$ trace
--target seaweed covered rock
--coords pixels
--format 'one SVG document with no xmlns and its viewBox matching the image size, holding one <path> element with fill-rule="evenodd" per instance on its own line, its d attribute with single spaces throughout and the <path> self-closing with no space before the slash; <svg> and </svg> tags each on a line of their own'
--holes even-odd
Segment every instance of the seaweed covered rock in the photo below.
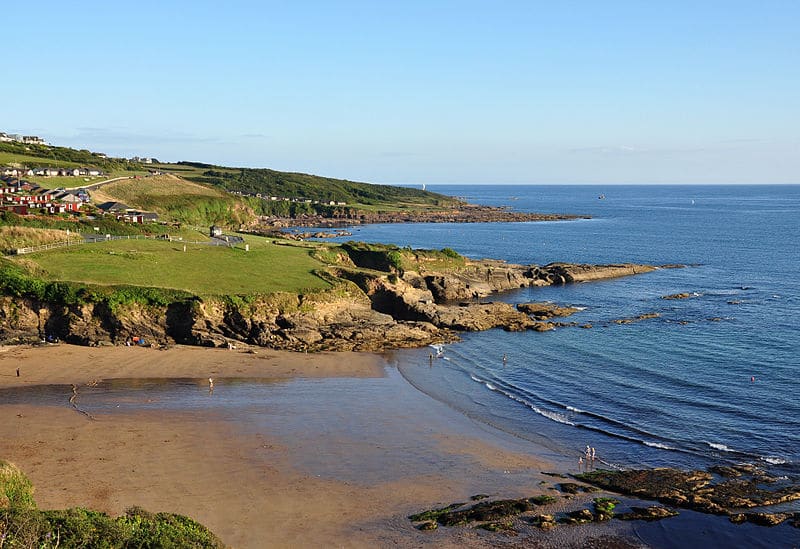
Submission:
<svg viewBox="0 0 800 549">
<path fill-rule="evenodd" d="M 616 517 L 621 520 L 635 520 L 654 521 L 679 515 L 678 512 L 668 508 L 659 506 L 650 506 L 648 507 L 632 507 L 630 512 L 617 514 Z"/>
<path fill-rule="evenodd" d="M 689 508 L 705 513 L 727 515 L 738 509 L 770 506 L 800 499 L 800 486 L 791 484 L 766 476 L 758 468 L 740 467 L 734 468 L 714 468 L 716 474 L 726 473 L 722 480 L 715 480 L 711 472 L 701 471 L 684 471 L 668 468 L 641 470 L 615 471 L 600 470 L 577 475 L 578 479 L 612 491 L 647 499 L 654 499 L 673 506 Z"/>
</svg>

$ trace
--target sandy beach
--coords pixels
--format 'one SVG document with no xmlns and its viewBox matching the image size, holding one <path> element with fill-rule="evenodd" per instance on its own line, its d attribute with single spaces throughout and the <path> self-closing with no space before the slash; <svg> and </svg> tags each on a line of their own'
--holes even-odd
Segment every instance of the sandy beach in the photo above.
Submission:
<svg viewBox="0 0 800 549">
<path fill-rule="evenodd" d="M 0 349 L 0 387 L 4 390 L 62 385 L 55 399 L 37 401 L 33 395 L 12 401 L 0 396 L 0 457 L 18 465 L 36 485 L 36 500 L 41 508 L 88 507 L 116 515 L 133 506 L 185 514 L 205 524 L 233 547 L 302 547 L 316 545 L 346 547 L 402 546 L 411 547 L 515 546 L 523 539 L 467 528 L 441 529 L 435 532 L 418 532 L 406 518 L 409 514 L 469 498 L 478 492 L 512 498 L 551 492 L 555 480 L 540 473 L 554 468 L 542 449 L 476 423 L 413 389 L 377 355 L 364 354 L 312 354 L 177 347 L 167 350 L 118 347 L 91 348 L 59 345 L 39 347 L 8 347 Z M 81 395 L 103 380 L 155 379 L 196 379 L 198 398 L 227 398 L 238 380 L 271 380 L 263 410 L 254 410 L 255 422 L 240 421 L 218 407 L 200 405 L 183 410 L 130 409 L 127 404 L 119 411 L 102 408 L 91 411 L 92 418 L 78 412 L 69 404 L 73 383 L 78 389 L 77 406 L 82 407 Z M 536 543 L 545 546 L 581 545 L 588 537 L 620 534 L 621 525 L 601 528 L 564 529 L 535 535 Z M 125 398 L 146 402 L 158 397 L 131 389 Z M 204 395 L 207 377 L 215 378 L 214 395 Z"/>
</svg>

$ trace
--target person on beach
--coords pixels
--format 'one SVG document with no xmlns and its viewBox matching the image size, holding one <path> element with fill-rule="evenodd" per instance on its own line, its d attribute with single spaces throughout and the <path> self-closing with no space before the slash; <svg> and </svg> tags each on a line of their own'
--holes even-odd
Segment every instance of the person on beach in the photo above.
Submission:
<svg viewBox="0 0 800 549">
<path fill-rule="evenodd" d="M 591 449 L 591 458 L 593 462 L 596 458 L 596 450 L 593 446 Z"/>
<path fill-rule="evenodd" d="M 213 393 L 214 387 L 214 383 L 213 378 L 208 378 L 209 389 L 209 393 Z"/>
<path fill-rule="evenodd" d="M 579 456 L 578 464 L 579 466 L 579 471 L 583 472 L 583 465 L 584 461 L 582 456 Z"/>
</svg>

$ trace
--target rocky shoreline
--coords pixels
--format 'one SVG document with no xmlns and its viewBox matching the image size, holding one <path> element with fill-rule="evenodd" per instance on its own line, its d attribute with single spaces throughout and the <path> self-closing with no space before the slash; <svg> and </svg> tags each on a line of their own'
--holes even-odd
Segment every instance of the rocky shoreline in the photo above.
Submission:
<svg viewBox="0 0 800 549">
<path fill-rule="evenodd" d="M 465 204 L 458 207 L 444 210 L 384 211 L 370 211 L 358 210 L 335 212 L 329 216 L 304 214 L 295 218 L 285 217 L 262 217 L 259 224 L 264 227 L 280 228 L 297 227 L 342 227 L 365 224 L 386 223 L 467 223 L 514 222 L 563 221 L 581 219 L 591 219 L 588 215 L 553 214 L 543 213 L 529 213 L 512 211 L 507 208 Z"/>
<path fill-rule="evenodd" d="M 548 304 L 515 306 L 509 303 L 485 301 L 492 294 L 520 288 L 606 279 L 654 271 L 657 267 L 631 264 L 591 265 L 556 263 L 543 266 L 510 264 L 494 260 L 468 261 L 458 269 L 401 271 L 387 265 L 383 252 L 366 252 L 350 247 L 349 256 L 320 276 L 328 277 L 334 286 L 331 290 L 299 295 L 283 293 L 257 296 L 196 298 L 173 302 L 164 307 L 147 306 L 134 303 L 116 307 L 103 303 L 68 305 L 25 298 L 0 297 L 0 340 L 11 343 L 25 343 L 56 339 L 80 345 L 124 344 L 134 338 L 156 345 L 182 344 L 222 347 L 239 342 L 275 349 L 299 351 L 383 351 L 395 348 L 416 347 L 457 340 L 459 332 L 502 328 L 509 331 L 546 330 L 555 326 L 547 319 L 568 313 Z"/>
<path fill-rule="evenodd" d="M 609 471 L 599 470 L 573 475 L 578 482 L 562 482 L 550 487 L 550 494 L 514 499 L 494 498 L 481 494 L 472 497 L 470 502 L 460 502 L 408 516 L 417 529 L 425 531 L 437 530 L 440 526 L 478 528 L 515 535 L 533 527 L 544 531 L 560 527 L 620 520 L 658 521 L 679 515 L 678 509 L 688 509 L 702 513 L 723 516 L 736 525 L 747 522 L 759 526 L 773 527 L 785 523 L 800 529 L 800 512 L 769 511 L 771 506 L 800 499 L 800 487 L 770 476 L 752 465 L 718 466 L 705 471 L 685 471 L 669 468 Z M 563 479 L 571 479 L 567 474 L 542 473 Z M 621 496 L 632 498 L 621 502 Z M 653 505 L 651 501 L 658 501 L 661 505 Z"/>
</svg>

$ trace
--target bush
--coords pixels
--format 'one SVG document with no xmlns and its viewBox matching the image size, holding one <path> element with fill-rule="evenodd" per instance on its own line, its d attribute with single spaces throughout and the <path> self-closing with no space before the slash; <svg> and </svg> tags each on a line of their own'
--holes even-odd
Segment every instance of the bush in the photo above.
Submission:
<svg viewBox="0 0 800 549">
<path fill-rule="evenodd" d="M 441 253 L 447 257 L 454 259 L 460 259 L 462 256 L 457 252 L 451 248 L 447 247 L 446 247 L 441 250 Z"/>
<path fill-rule="evenodd" d="M 15 465 L 6 462 L 0 461 L 0 509 L 35 509 L 36 505 L 33 499 L 33 487 L 31 483 L 27 478 Z"/>
</svg>

